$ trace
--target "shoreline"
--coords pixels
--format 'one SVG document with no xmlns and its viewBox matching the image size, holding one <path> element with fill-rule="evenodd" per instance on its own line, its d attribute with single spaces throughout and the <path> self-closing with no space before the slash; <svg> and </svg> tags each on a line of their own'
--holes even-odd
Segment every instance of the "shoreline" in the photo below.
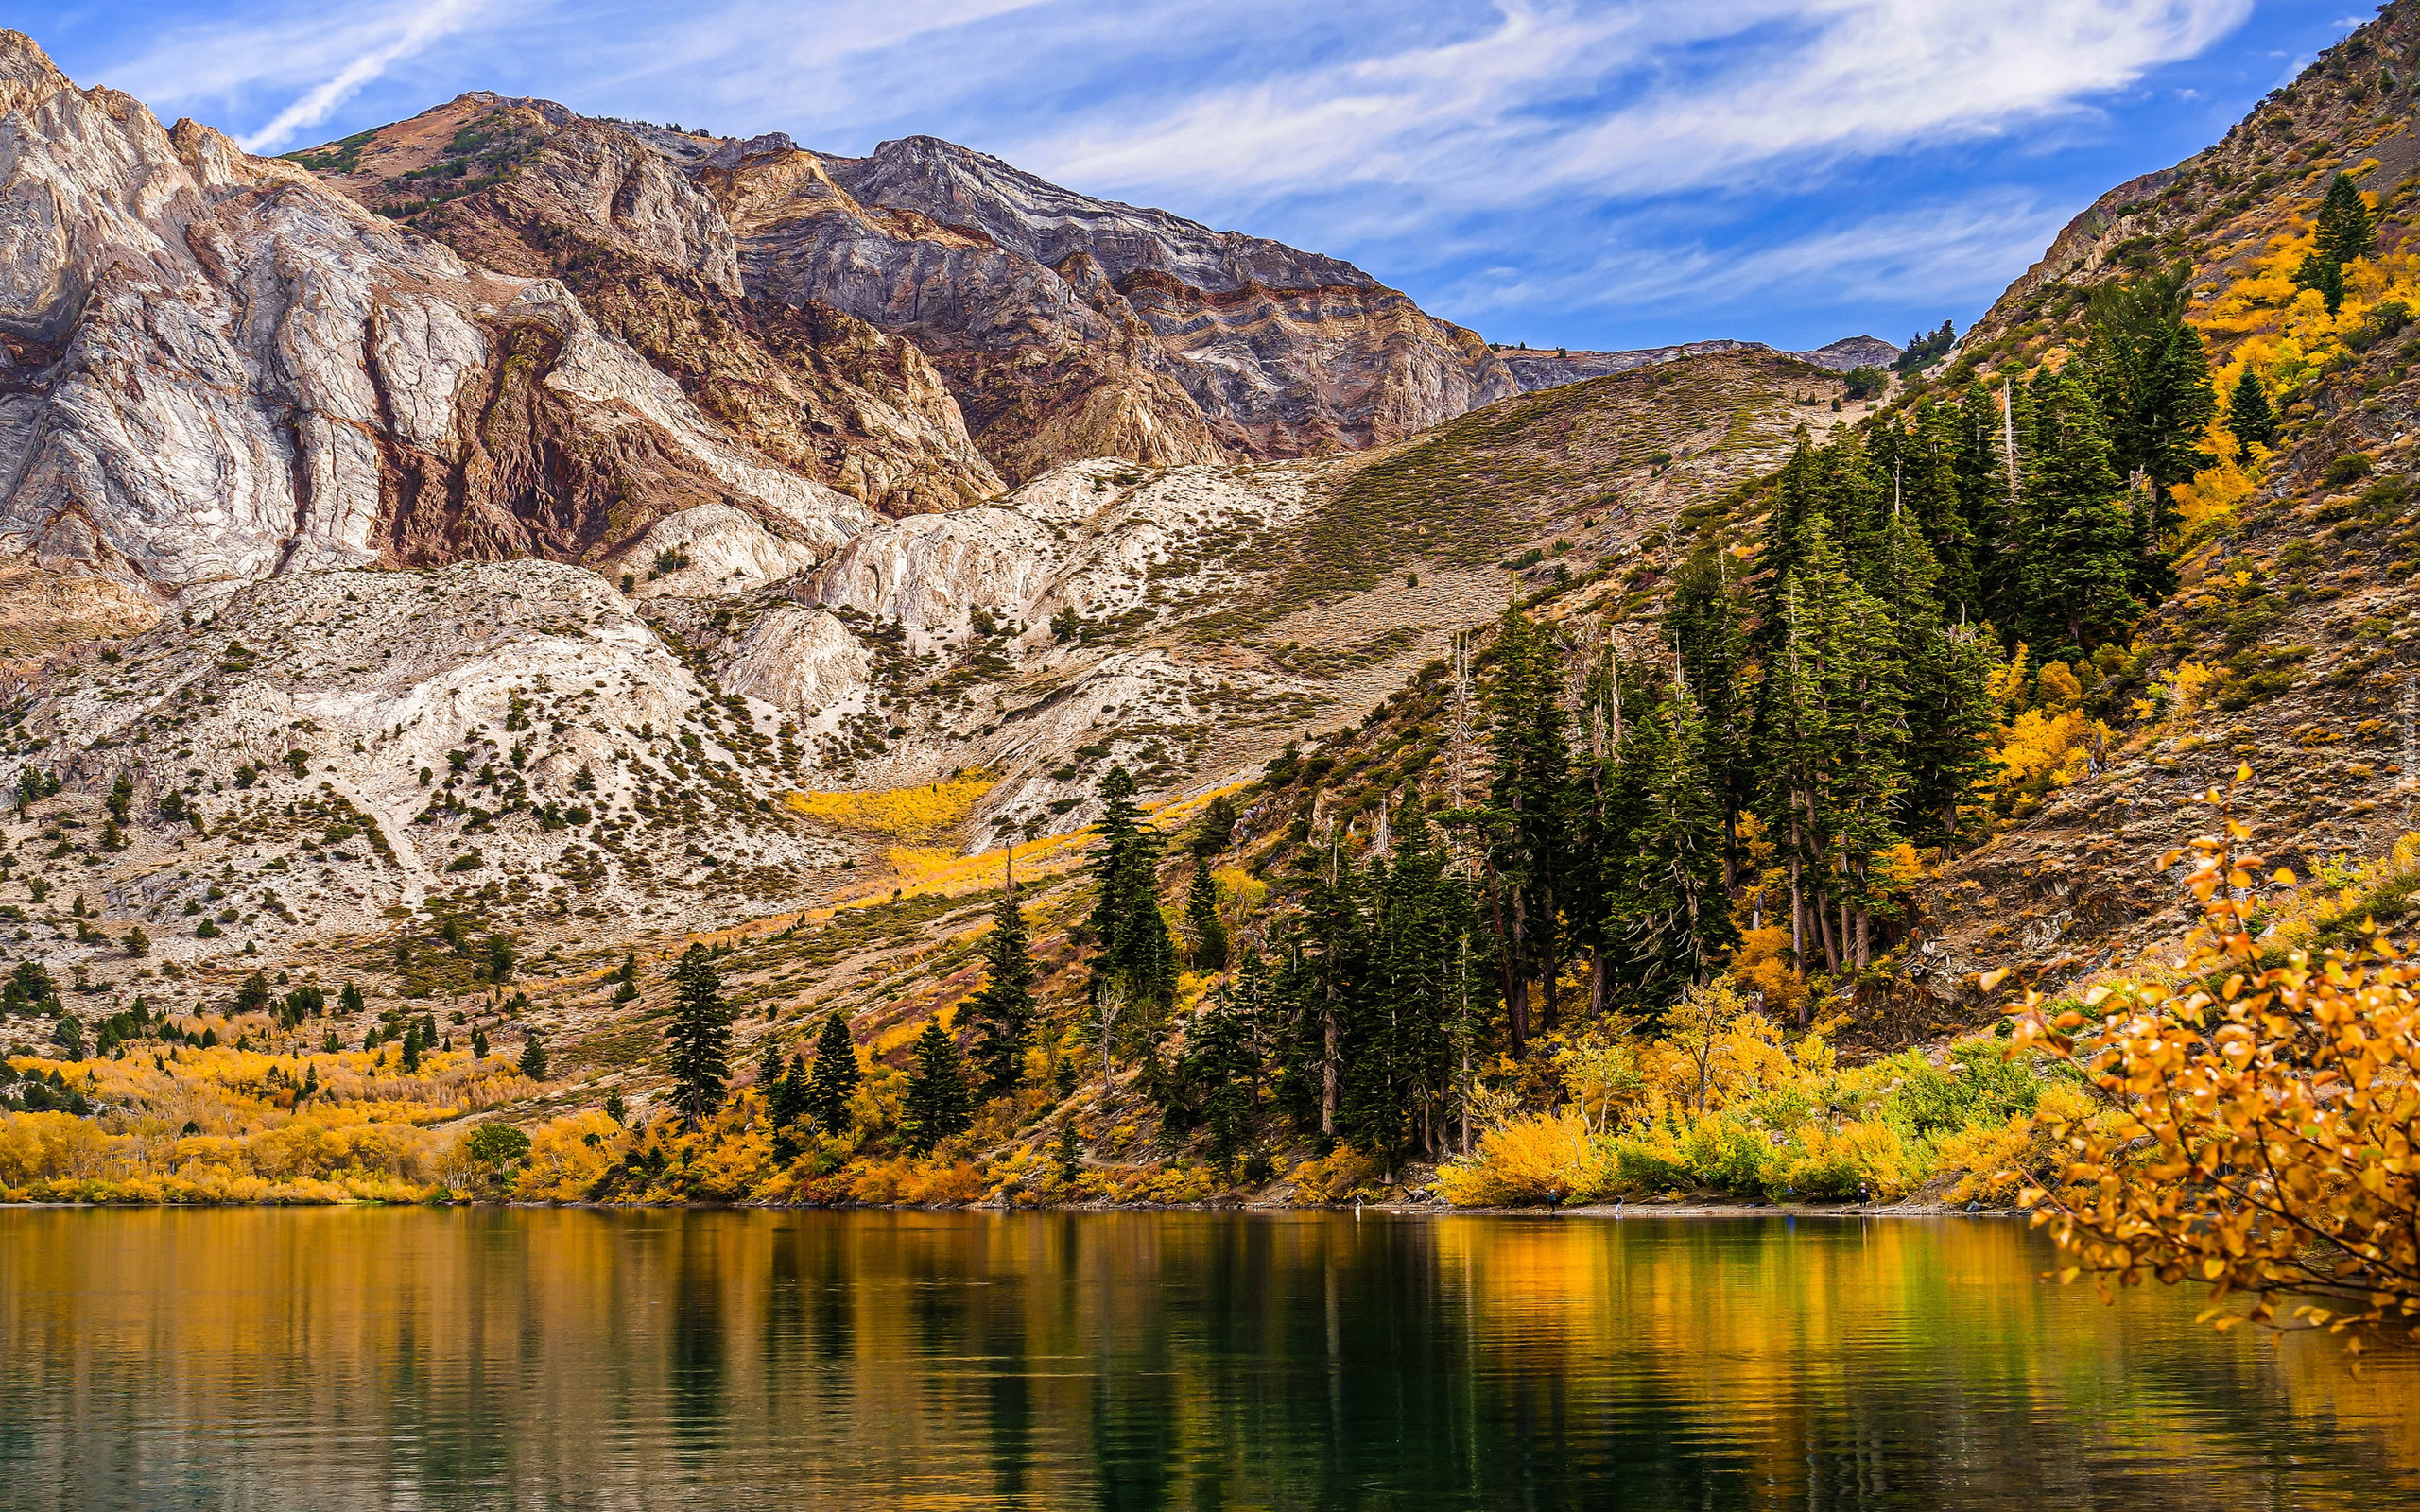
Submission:
<svg viewBox="0 0 2420 1512">
<path fill-rule="evenodd" d="M 168 1211 L 258 1209 L 265 1210 L 354 1208 L 403 1209 L 490 1208 L 614 1211 L 725 1211 L 828 1212 L 873 1211 L 994 1214 L 1193 1212 L 1260 1214 L 1312 1212 L 1398 1217 L 1580 1218 L 1611 1221 L 1666 1218 L 1706 1219 L 1830 1217 L 2009 1219 L 2031 1216 L 2029 1209 L 1979 1208 L 1931 1202 L 1823 1204 L 1774 1204 L 1692 1200 L 1580 1204 L 1561 1207 L 1456 1207 L 1440 1203 L 1396 1202 L 1352 1204 L 1259 1202 L 1014 1204 L 818 1204 L 735 1202 L 638 1202 L 538 1201 L 468 1196 L 445 1201 L 402 1202 L 372 1201 L 134 1202 L 30 1200 L 0 1203 L 0 1213 L 24 1210 Z"/>
</svg>

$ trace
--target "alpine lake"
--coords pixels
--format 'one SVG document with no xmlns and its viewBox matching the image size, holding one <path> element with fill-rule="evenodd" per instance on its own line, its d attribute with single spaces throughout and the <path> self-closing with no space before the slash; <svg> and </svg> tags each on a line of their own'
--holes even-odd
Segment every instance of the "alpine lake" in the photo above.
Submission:
<svg viewBox="0 0 2420 1512">
<path fill-rule="evenodd" d="M 2053 1284 L 2048 1242 L 2009 1219 L 1405 1216 L 1371 1213 L 812 1211 L 356 1207 L 320 1209 L 0 1209 L 0 1506 L 70 1508 L 2366 1508 L 2420 1505 L 2420 1358 L 2387 1349 L 2353 1371 L 2339 1340 L 2200 1324 L 2200 1290 Z"/>
</svg>

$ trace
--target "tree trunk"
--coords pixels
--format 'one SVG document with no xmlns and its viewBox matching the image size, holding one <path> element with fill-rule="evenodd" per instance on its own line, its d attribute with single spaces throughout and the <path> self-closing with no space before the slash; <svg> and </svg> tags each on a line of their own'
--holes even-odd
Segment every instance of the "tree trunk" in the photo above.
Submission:
<svg viewBox="0 0 2420 1512">
<path fill-rule="evenodd" d="M 1335 990 L 1332 981 L 1327 989 L 1327 1003 L 1322 1015 L 1322 1047 L 1321 1115 L 1322 1135 L 1331 1137 L 1335 1135 L 1338 1103 L 1338 1058 L 1339 1028 L 1334 1005 Z"/>
<path fill-rule="evenodd" d="M 1589 996 L 1589 1016 L 1592 1022 L 1600 1020 L 1604 1013 L 1608 986 L 1609 971 L 1604 947 L 1599 944 L 1591 947 Z"/>
</svg>

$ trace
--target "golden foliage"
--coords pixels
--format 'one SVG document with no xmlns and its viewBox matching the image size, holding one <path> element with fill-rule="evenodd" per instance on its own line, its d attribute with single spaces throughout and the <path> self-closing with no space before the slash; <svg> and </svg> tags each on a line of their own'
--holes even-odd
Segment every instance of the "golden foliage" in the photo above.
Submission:
<svg viewBox="0 0 2420 1512">
<path fill-rule="evenodd" d="M 1790 931 L 1784 925 L 1769 925 L 1743 931 L 1741 944 L 1733 956 L 1731 974 L 1754 994 L 1759 994 L 1769 1016 L 1781 1021 L 1794 1020 L 1807 994 L 1804 979 L 1789 960 Z"/>
<path fill-rule="evenodd" d="M 2171 987 L 2132 982 L 2094 987 L 2080 1008 L 2058 1012 L 2029 992 L 2018 1040 L 2083 1068 L 2099 1108 L 2089 1117 L 2043 1113 L 2065 1153 L 2055 1176 L 2023 1194 L 2062 1247 L 2066 1280 L 2084 1272 L 2121 1283 L 2206 1281 L 2214 1307 L 2234 1291 L 2253 1294 L 2252 1318 L 2273 1321 L 2279 1293 L 2311 1297 L 2294 1315 L 2333 1330 L 2394 1323 L 2420 1340 L 2420 972 L 2381 936 L 2319 955 L 2294 948 L 2273 961 L 2251 933 L 2260 860 L 2238 849 L 2250 837 L 2215 789 L 2204 799 L 2220 811 L 2221 832 L 2193 842 L 2190 887 L 2204 911 L 2181 984 Z"/>
<path fill-rule="evenodd" d="M 1520 1116 L 1485 1134 L 1473 1160 L 1449 1164 L 1440 1170 L 1436 1186 L 1448 1201 L 1464 1207 L 1530 1204 L 1551 1200 L 1584 1201 L 1611 1191 L 1615 1175 L 1613 1163 L 1579 1108 L 1567 1108 L 1553 1112 Z"/>
<path fill-rule="evenodd" d="M 791 793 L 786 802 L 794 811 L 840 828 L 870 833 L 906 841 L 938 838 L 960 825 L 995 782 L 989 773 L 979 771 L 920 786 L 883 790 L 845 790 Z"/>
<path fill-rule="evenodd" d="M 592 1109 L 558 1117 L 530 1131 L 531 1147 L 511 1185 L 513 1195 L 526 1201 L 575 1201 L 585 1197 L 619 1154 L 625 1130 L 602 1111 Z"/>
</svg>

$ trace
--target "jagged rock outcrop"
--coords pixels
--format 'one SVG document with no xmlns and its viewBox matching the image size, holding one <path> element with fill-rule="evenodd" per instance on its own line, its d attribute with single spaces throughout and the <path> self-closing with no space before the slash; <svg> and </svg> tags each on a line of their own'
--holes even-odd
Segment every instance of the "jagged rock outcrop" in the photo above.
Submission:
<svg viewBox="0 0 2420 1512">
<path fill-rule="evenodd" d="M 708 422 L 670 382 L 597 326 L 561 284 L 488 271 L 325 189 L 297 165 L 248 157 L 216 131 L 185 121 L 167 130 L 140 104 L 110 89 L 77 90 L 28 38 L 0 32 L 0 554 L 42 570 L 103 580 L 125 615 L 288 570 L 527 557 L 589 561 L 612 554 L 663 515 L 712 503 L 732 507 L 821 555 L 869 519 L 858 501 L 766 463 Z"/>
<path fill-rule="evenodd" d="M 1095 199 L 1047 183 L 995 158 L 927 136 L 884 143 L 863 160 L 774 150 L 705 173 L 732 213 L 751 291 L 783 301 L 820 299 L 918 339 L 951 373 L 992 455 L 1014 455 L 1003 471 L 1030 473 L 1063 438 L 1115 434 L 1135 459 L 1163 465 L 1198 459 L 1204 437 L 1243 456 L 1290 456 L 1385 443 L 1516 390 L 1515 383 L 1478 336 L 1433 318 L 1352 265 L 1238 232 L 1219 232 L 1167 213 Z M 1052 428 L 1048 418 L 1072 407 L 1080 418 Z M 1090 369 L 1076 364 L 1083 349 L 1104 353 Z M 1192 404 L 1180 405 L 1162 385 L 1172 382 Z"/>
<path fill-rule="evenodd" d="M 1154 467 L 1317 454 L 1385 444 L 1519 388 L 1487 344 L 1340 260 L 1062 189 L 984 154 L 925 136 L 886 143 L 862 160 L 802 151 L 783 133 L 718 140 L 632 122 L 587 120 L 549 102 L 473 93 L 413 118 L 290 156 L 361 200 L 429 232 L 481 266 L 565 281 L 603 324 L 679 381 L 693 402 L 765 454 L 897 515 L 974 501 L 1080 457 L 1110 455 Z"/>
<path fill-rule="evenodd" d="M 354 140 L 295 156 L 358 199 L 441 240 L 469 261 L 502 272 L 561 278 L 602 325 L 675 380 L 697 406 L 766 456 L 892 515 L 949 507 L 999 493 L 1007 486 L 975 445 L 947 385 L 914 344 L 821 303 L 752 301 L 744 296 L 733 228 L 717 203 L 690 180 L 676 134 L 583 119 L 549 103 L 475 94 Z"/>
</svg>

